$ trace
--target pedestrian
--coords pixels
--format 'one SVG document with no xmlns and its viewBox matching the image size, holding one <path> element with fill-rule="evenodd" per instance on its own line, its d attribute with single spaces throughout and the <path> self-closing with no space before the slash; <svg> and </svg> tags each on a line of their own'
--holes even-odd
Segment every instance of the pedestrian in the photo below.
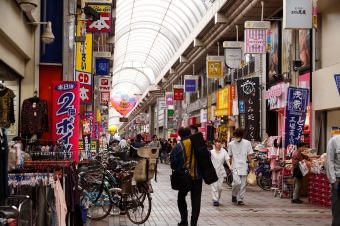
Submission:
<svg viewBox="0 0 340 226">
<path fill-rule="evenodd" d="M 192 150 L 192 145 L 191 141 L 189 137 L 191 132 L 189 127 L 181 127 L 178 132 L 179 136 L 181 137 L 181 141 L 175 146 L 171 154 L 170 160 L 172 169 L 180 169 L 185 168 L 189 169 L 192 181 L 192 187 L 190 191 L 191 197 L 191 202 L 192 210 L 190 226 L 196 226 L 200 212 L 201 205 L 202 185 L 202 176 L 197 164 L 197 162 L 194 154 L 192 154 L 192 162 L 190 170 L 189 167 L 190 157 Z M 178 197 L 177 202 L 181 218 L 181 220 L 178 226 L 188 226 L 188 212 L 186 200 L 186 197 L 188 193 L 187 191 L 178 191 Z"/>
<path fill-rule="evenodd" d="M 328 142 L 327 146 L 326 163 L 326 171 L 329 182 L 331 185 L 331 197 L 332 221 L 332 226 L 339 226 L 340 224 L 340 189 L 339 185 L 340 175 L 340 135 L 339 135 L 332 137 Z"/>
<path fill-rule="evenodd" d="M 228 153 L 230 157 L 231 169 L 233 173 L 232 192 L 232 204 L 244 205 L 243 201 L 246 189 L 246 179 L 248 172 L 248 162 L 252 171 L 254 169 L 252 159 L 253 150 L 251 144 L 247 139 L 243 139 L 243 129 L 237 129 L 233 132 L 234 140 L 228 144 Z"/>
<path fill-rule="evenodd" d="M 158 140 L 157 135 L 153 135 L 152 140 L 148 145 L 148 147 L 160 147 L 161 145 L 159 141 Z"/>
<path fill-rule="evenodd" d="M 191 131 L 191 135 L 192 134 L 198 133 L 198 127 L 196 126 L 192 126 L 194 125 L 190 126 L 189 127 Z"/>
<path fill-rule="evenodd" d="M 309 156 L 302 153 L 306 148 L 305 143 L 301 142 L 300 142 L 298 143 L 297 144 L 297 149 L 293 152 L 292 157 L 292 159 L 293 171 L 297 171 L 296 170 L 301 172 L 299 166 L 299 162 L 303 160 L 304 159 L 309 160 Z M 294 179 L 294 189 L 293 198 L 291 201 L 292 203 L 299 204 L 303 203 L 302 199 L 301 201 L 300 198 L 300 194 L 302 186 L 302 181 L 303 177 L 301 173 L 297 174 L 293 173 Z"/>
<path fill-rule="evenodd" d="M 136 139 L 137 140 L 132 143 L 131 142 L 130 149 L 130 157 L 131 159 L 135 159 L 139 158 L 137 151 L 139 150 L 137 149 L 144 146 L 144 145 L 141 141 L 142 137 L 141 134 L 137 134 Z"/>
<path fill-rule="evenodd" d="M 127 142 L 124 136 L 120 141 L 118 145 L 120 148 L 121 149 L 125 148 L 127 144 Z"/>
<path fill-rule="evenodd" d="M 222 139 L 218 138 L 216 138 L 214 143 L 215 145 L 213 149 L 211 151 L 211 157 L 212 163 L 215 169 L 218 179 L 217 181 L 211 184 L 212 196 L 213 205 L 215 206 L 219 206 L 219 202 L 221 195 L 224 178 L 225 177 L 227 176 L 224 168 L 224 164 L 225 162 L 228 166 L 230 170 L 231 169 L 230 162 L 230 158 L 227 152 L 223 147 L 222 149 Z"/>
</svg>

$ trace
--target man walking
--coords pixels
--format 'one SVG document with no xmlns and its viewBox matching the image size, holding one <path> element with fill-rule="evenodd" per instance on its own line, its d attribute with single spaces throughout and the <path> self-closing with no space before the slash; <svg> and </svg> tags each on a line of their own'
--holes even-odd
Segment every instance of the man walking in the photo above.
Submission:
<svg viewBox="0 0 340 226">
<path fill-rule="evenodd" d="M 202 176 L 197 164 L 197 162 L 194 153 L 192 153 L 192 161 L 191 168 L 189 168 L 190 164 L 190 156 L 192 151 L 192 145 L 191 141 L 189 137 L 191 132 L 189 127 L 181 127 L 178 132 L 179 136 L 181 137 L 181 141 L 175 146 L 171 154 L 170 161 L 171 159 L 171 169 L 180 169 L 185 168 L 190 170 L 190 174 L 192 179 L 192 189 L 190 190 L 191 196 L 192 213 L 191 218 L 190 226 L 196 226 L 200 212 L 201 201 L 202 187 Z M 178 193 L 178 199 L 177 201 L 179 210 L 181 217 L 181 221 L 178 226 L 188 226 L 188 213 L 186 199 L 188 192 L 180 191 Z"/>
<path fill-rule="evenodd" d="M 236 129 L 233 134 L 235 139 L 228 144 L 228 152 L 232 166 L 233 177 L 232 188 L 232 204 L 244 205 L 243 199 L 245 194 L 246 186 L 246 179 L 248 172 L 248 161 L 250 165 L 252 171 L 253 169 L 252 154 L 254 153 L 251 144 L 248 140 L 243 139 L 243 129 Z"/>
<path fill-rule="evenodd" d="M 332 226 L 339 226 L 340 224 L 340 189 L 339 185 L 340 175 L 340 135 L 339 135 L 332 137 L 329 141 L 327 145 L 326 166 L 326 170 L 328 179 L 330 184 L 331 184 L 331 201 L 332 215 L 333 219 L 332 222 Z"/>
</svg>

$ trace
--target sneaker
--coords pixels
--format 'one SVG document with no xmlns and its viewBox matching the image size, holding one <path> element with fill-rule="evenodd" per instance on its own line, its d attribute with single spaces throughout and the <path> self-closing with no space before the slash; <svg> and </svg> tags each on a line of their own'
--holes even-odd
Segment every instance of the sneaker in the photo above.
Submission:
<svg viewBox="0 0 340 226">
<path fill-rule="evenodd" d="M 303 201 L 299 199 L 296 200 L 299 201 L 301 203 L 303 203 Z"/>
<path fill-rule="evenodd" d="M 245 205 L 243 201 L 238 201 L 238 203 L 236 204 L 241 205 Z"/>
<path fill-rule="evenodd" d="M 300 204 L 303 202 L 297 199 L 293 199 L 292 198 L 291 203 Z"/>
<path fill-rule="evenodd" d="M 218 201 L 214 201 L 213 204 L 213 206 L 219 206 L 219 202 Z"/>
<path fill-rule="evenodd" d="M 232 203 L 235 204 L 237 203 L 237 200 L 236 196 L 232 196 Z"/>
<path fill-rule="evenodd" d="M 188 222 L 186 221 L 187 222 L 184 221 L 180 221 L 182 222 L 178 223 L 178 226 L 188 226 Z"/>
</svg>

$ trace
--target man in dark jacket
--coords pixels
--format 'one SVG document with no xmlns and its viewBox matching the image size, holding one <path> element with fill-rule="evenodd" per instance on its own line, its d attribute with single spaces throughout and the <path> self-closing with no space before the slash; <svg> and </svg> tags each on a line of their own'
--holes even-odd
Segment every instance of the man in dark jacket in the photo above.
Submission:
<svg viewBox="0 0 340 226">
<path fill-rule="evenodd" d="M 185 168 L 189 169 L 190 164 L 190 157 L 192 149 L 192 144 L 190 138 L 191 131 L 189 127 L 181 127 L 178 132 L 179 136 L 181 137 L 181 141 L 176 145 L 171 153 L 171 157 L 170 157 L 172 169 L 180 169 Z M 190 226 L 196 226 L 200 212 L 201 201 L 202 187 L 202 176 L 197 164 L 194 153 L 192 153 L 192 162 L 190 170 L 190 174 L 192 179 L 191 199 L 192 209 L 191 222 Z M 179 210 L 181 217 L 181 221 L 178 226 L 188 226 L 188 213 L 186 199 L 188 192 L 180 191 L 178 193 L 178 199 L 177 201 Z"/>
<path fill-rule="evenodd" d="M 131 144 L 130 147 L 130 158 L 139 158 L 138 154 L 137 153 L 138 148 L 145 146 L 141 141 L 142 137 L 141 134 L 137 134 L 136 139 L 136 141 Z"/>
</svg>

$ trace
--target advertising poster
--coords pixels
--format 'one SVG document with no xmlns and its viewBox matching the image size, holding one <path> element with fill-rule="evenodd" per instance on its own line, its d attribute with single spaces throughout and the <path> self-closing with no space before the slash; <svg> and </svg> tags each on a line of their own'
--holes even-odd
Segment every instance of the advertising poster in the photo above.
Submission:
<svg viewBox="0 0 340 226">
<path fill-rule="evenodd" d="M 292 30 L 288 29 L 284 29 L 283 31 L 282 29 L 282 73 L 289 72 L 290 56 L 291 47 L 292 43 Z"/>
<path fill-rule="evenodd" d="M 280 55 L 279 50 L 279 22 L 277 21 L 271 23 L 271 27 L 270 31 L 271 35 L 271 46 L 269 56 L 269 72 L 268 77 L 269 81 L 273 80 L 275 78 L 272 76 L 280 74 L 279 73 L 279 59 Z"/>
<path fill-rule="evenodd" d="M 311 46 L 310 39 L 310 30 L 299 30 L 299 57 L 303 64 L 302 67 L 309 65 L 310 65 L 311 56 L 310 51 L 310 44 Z"/>
<path fill-rule="evenodd" d="M 244 129 L 244 134 L 243 138 L 252 141 L 261 141 L 260 132 L 261 128 L 260 121 L 260 108 L 261 102 L 260 104 L 259 77 L 252 77 L 254 78 L 243 79 L 237 81 L 237 93 L 239 104 L 239 118 L 240 128 Z"/>
<path fill-rule="evenodd" d="M 296 145 L 300 139 L 303 131 L 304 131 L 304 127 L 306 118 L 307 108 L 309 104 L 309 89 L 304 88 L 288 87 L 287 94 L 286 112 L 285 127 L 285 149 L 289 144 Z"/>
<path fill-rule="evenodd" d="M 75 81 L 54 81 L 53 84 L 53 113 L 52 124 L 53 122 L 52 131 L 52 139 L 59 140 L 63 141 L 66 152 L 73 152 L 74 161 L 78 162 L 78 156 L 79 124 L 79 120 L 80 100 L 79 96 L 80 90 L 80 83 Z"/>
</svg>

